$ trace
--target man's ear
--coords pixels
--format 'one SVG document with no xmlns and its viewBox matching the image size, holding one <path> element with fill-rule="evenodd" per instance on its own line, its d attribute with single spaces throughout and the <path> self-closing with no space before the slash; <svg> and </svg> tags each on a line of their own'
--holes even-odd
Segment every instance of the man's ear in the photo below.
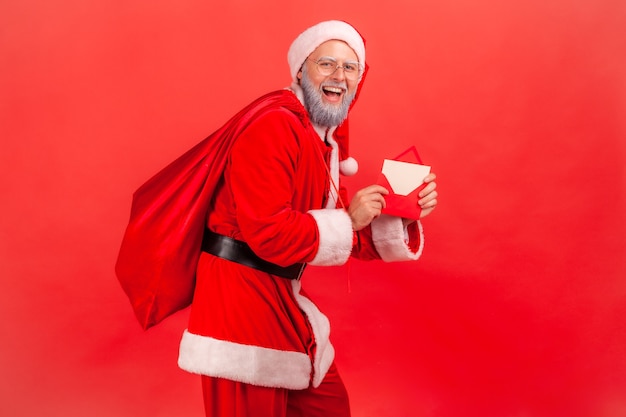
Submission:
<svg viewBox="0 0 626 417">
<path fill-rule="evenodd" d="M 298 84 L 300 84 L 302 77 L 302 70 L 299 70 L 297 74 Z"/>
</svg>

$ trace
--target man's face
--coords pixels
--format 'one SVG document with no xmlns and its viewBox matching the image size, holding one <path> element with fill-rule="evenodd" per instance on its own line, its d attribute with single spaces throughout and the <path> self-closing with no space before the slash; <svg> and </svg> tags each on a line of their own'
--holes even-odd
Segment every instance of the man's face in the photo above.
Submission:
<svg viewBox="0 0 626 417">
<path fill-rule="evenodd" d="M 354 65 L 359 63 L 356 54 L 346 43 L 336 40 L 332 40 L 323 43 L 317 49 L 312 52 L 303 65 L 302 69 L 298 74 L 298 78 L 303 89 L 305 105 L 313 122 L 323 126 L 332 126 L 340 124 L 347 116 L 350 105 L 355 95 L 359 80 L 359 74 L 347 74 L 343 68 L 337 68 L 333 65 L 334 71 L 328 75 L 323 75 L 317 67 L 320 60 L 334 62 L 340 66 Z"/>
</svg>

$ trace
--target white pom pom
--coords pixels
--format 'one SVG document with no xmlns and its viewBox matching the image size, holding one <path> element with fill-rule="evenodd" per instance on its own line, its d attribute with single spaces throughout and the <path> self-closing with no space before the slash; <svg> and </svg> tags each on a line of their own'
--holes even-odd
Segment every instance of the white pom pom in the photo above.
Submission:
<svg viewBox="0 0 626 417">
<path fill-rule="evenodd" d="M 342 161 L 340 161 L 339 166 L 341 174 L 345 175 L 346 176 L 351 176 L 357 173 L 358 171 L 358 162 L 352 157 L 348 157 L 348 158 Z"/>
</svg>

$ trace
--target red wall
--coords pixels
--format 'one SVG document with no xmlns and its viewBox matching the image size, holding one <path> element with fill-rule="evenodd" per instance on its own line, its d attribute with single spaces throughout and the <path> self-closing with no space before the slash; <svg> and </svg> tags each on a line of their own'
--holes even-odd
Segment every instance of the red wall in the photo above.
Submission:
<svg viewBox="0 0 626 417">
<path fill-rule="evenodd" d="M 0 296 L 0 414 L 15 416 L 140 416 L 203 415 L 198 378 L 176 369 L 177 345 L 186 320 L 185 311 L 146 333 L 140 330 L 112 270 L 129 211 L 131 194 L 146 178 L 222 124 L 235 111 L 260 94 L 289 84 L 285 50 L 300 30 L 320 20 L 337 17 L 354 23 L 367 39 L 370 73 L 352 117 L 352 154 L 362 163 L 359 176 L 348 180 L 351 189 L 374 182 L 383 157 L 392 157 L 414 143 L 439 176 L 440 206 L 424 223 L 427 241 L 423 259 L 416 263 L 391 264 L 351 262 L 342 268 L 310 269 L 304 284 L 331 318 L 338 363 L 351 395 L 355 416 L 612 417 L 626 414 L 626 164 L 626 3 L 618 0 L 491 1 L 487 0 L 366 2 L 232 1 L 220 6 L 194 0 L 144 1 L 0 1 L 0 193 L 0 270 L 3 286 Z"/>
</svg>

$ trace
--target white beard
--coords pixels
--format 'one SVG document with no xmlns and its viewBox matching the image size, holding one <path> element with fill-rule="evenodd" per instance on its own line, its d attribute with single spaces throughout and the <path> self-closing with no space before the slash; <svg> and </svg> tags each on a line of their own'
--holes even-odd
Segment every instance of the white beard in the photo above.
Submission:
<svg viewBox="0 0 626 417">
<path fill-rule="evenodd" d="M 302 73 L 301 85 L 303 92 L 304 104 L 309 114 L 311 121 L 315 124 L 328 127 L 338 125 L 345 120 L 348 115 L 350 105 L 355 96 L 355 92 L 346 94 L 339 106 L 335 106 L 322 102 L 322 96 L 323 92 L 312 85 L 307 73 L 306 66 L 303 66 Z M 327 81 L 323 83 L 320 87 L 325 86 L 332 86 L 347 89 L 346 83 L 335 83 Z"/>
</svg>

